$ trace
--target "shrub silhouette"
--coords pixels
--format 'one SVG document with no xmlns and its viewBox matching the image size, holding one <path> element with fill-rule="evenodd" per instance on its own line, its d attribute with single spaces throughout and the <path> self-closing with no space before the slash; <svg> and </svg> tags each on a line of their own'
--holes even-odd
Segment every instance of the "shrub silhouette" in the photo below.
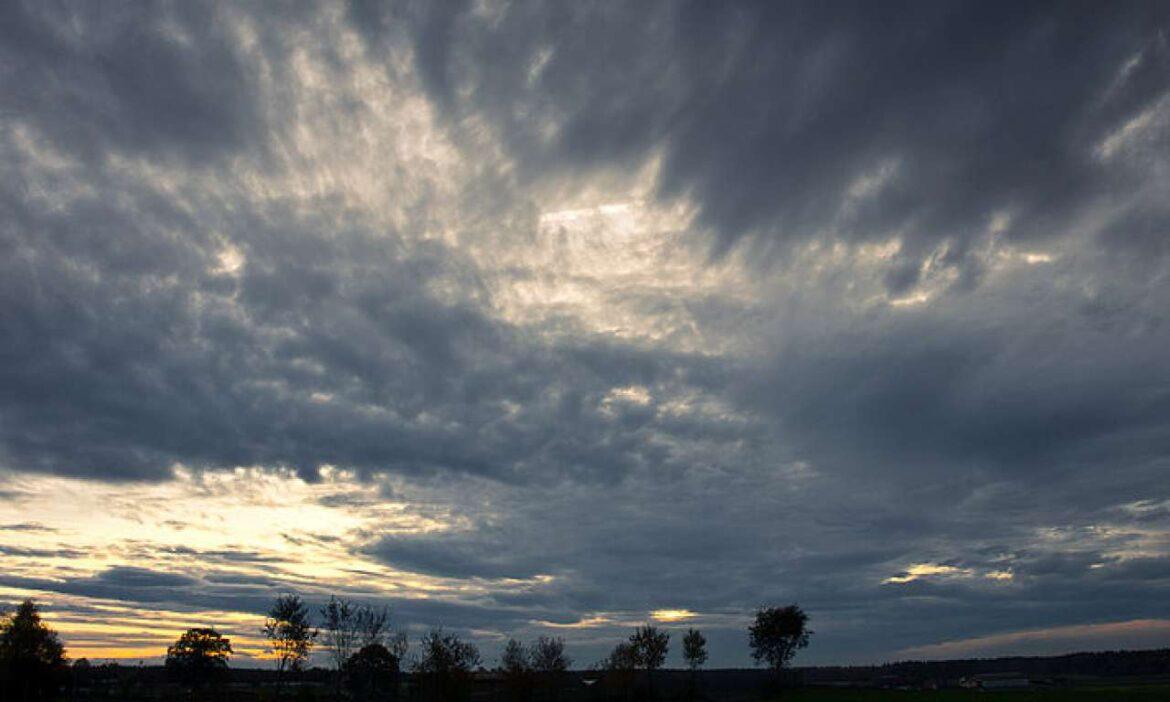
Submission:
<svg viewBox="0 0 1170 702">
<path fill-rule="evenodd" d="M 380 700 L 396 698 L 396 687 L 399 668 L 399 660 L 387 647 L 380 643 L 371 643 L 362 647 L 347 660 L 343 669 L 346 687 L 355 700 Z"/>
<path fill-rule="evenodd" d="M 225 680 L 228 673 L 228 661 L 233 651 L 229 639 L 225 638 L 212 628 L 190 628 L 167 651 L 165 668 L 169 676 L 184 684 L 200 686 Z"/>
</svg>

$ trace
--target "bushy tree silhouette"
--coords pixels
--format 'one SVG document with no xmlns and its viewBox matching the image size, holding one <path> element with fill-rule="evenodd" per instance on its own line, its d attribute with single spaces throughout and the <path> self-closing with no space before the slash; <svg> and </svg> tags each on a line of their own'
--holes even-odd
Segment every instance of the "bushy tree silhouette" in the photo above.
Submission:
<svg viewBox="0 0 1170 702">
<path fill-rule="evenodd" d="M 683 639 L 683 656 L 690 671 L 689 688 L 691 696 L 694 696 L 698 686 L 698 671 L 704 665 L 708 658 L 706 646 L 706 640 L 702 633 L 696 629 L 690 628 L 686 633 Z"/>
<path fill-rule="evenodd" d="M 536 672 L 549 675 L 564 673 L 568 670 L 572 663 L 572 659 L 567 656 L 563 639 L 556 637 L 540 636 L 531 648 L 531 654 L 532 666 Z"/>
<path fill-rule="evenodd" d="M 531 653 L 528 647 L 516 639 L 510 639 L 505 646 L 500 662 L 500 671 L 503 677 L 504 684 L 511 699 L 521 701 L 531 699 L 534 685 L 534 673 Z"/>
<path fill-rule="evenodd" d="M 223 681 L 228 675 L 228 663 L 232 650 L 230 640 L 220 635 L 214 628 L 190 628 L 167 650 L 165 665 L 168 675 L 184 684 L 200 686 Z"/>
<path fill-rule="evenodd" d="M 702 667 L 708 659 L 708 654 L 706 648 L 706 639 L 700 631 L 692 628 L 687 631 L 683 639 L 683 655 L 688 667 L 691 671 L 695 671 Z"/>
<path fill-rule="evenodd" d="M 808 645 L 810 636 L 813 632 L 807 628 L 808 617 L 796 604 L 783 607 L 765 607 L 758 610 L 754 622 L 749 628 L 749 641 L 753 657 L 758 664 L 765 663 L 779 676 L 780 672 L 791 660 L 797 651 Z"/>
<path fill-rule="evenodd" d="M 607 658 L 601 662 L 601 668 L 606 671 L 606 686 L 626 693 L 627 698 L 632 692 L 634 675 L 639 665 L 633 644 L 626 642 L 621 642 L 615 646 Z"/>
<path fill-rule="evenodd" d="M 32 599 L 22 602 L 13 613 L 5 616 L 0 621 L 0 688 L 15 701 L 21 702 L 54 699 L 67 671 L 63 646 L 55 633 L 42 622 L 38 609 Z"/>
<path fill-rule="evenodd" d="M 530 648 L 531 662 L 541 688 L 545 690 L 548 697 L 555 699 L 559 696 L 558 692 L 563 687 L 565 674 L 573 661 L 566 655 L 564 641 L 558 637 L 540 636 Z"/>
<path fill-rule="evenodd" d="M 649 625 L 644 625 L 636 629 L 629 639 L 637 665 L 646 671 L 647 676 L 648 694 L 652 697 L 654 693 L 653 680 L 654 671 L 662 666 L 664 662 L 669 649 L 669 634 Z"/>
</svg>

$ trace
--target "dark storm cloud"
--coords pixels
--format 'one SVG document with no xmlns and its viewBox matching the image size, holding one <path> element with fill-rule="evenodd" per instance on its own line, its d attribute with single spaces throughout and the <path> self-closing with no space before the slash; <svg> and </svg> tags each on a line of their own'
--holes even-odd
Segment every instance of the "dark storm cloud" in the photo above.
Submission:
<svg viewBox="0 0 1170 702">
<path fill-rule="evenodd" d="M 177 588 L 192 585 L 197 581 L 189 576 L 166 573 L 158 573 L 144 568 L 118 566 L 104 571 L 94 578 L 95 582 L 105 584 L 125 587 L 129 589 L 162 587 L 167 588 Z"/>
<path fill-rule="evenodd" d="M 203 161 L 259 141 L 265 127 L 251 82 L 254 66 L 246 65 L 220 17 L 195 4 L 149 3 L 132 8 L 111 3 L 57 3 L 11 2 L 0 11 L 0 76 L 6 118 L 29 119 L 53 136 L 57 143 L 95 160 L 107 156 L 106 148 Z"/>
<path fill-rule="evenodd" d="M 535 554 L 524 553 L 522 563 L 504 547 L 510 540 L 478 532 L 472 536 L 461 538 L 444 535 L 435 536 L 385 537 L 370 547 L 370 554 L 392 566 L 407 571 L 449 577 L 526 578 L 537 574 L 540 568 L 550 565 Z"/>
<path fill-rule="evenodd" d="M 424 289 L 440 275 L 476 284 L 461 255 L 443 248 L 408 253 L 394 234 L 357 230 L 321 237 L 332 224 L 323 217 L 302 221 L 277 213 L 238 212 L 232 222 L 211 206 L 202 215 L 232 229 L 249 260 L 238 281 L 212 276 L 204 227 L 168 203 L 127 187 L 123 204 L 84 202 L 67 211 L 45 211 L 8 194 L 21 223 L 2 234 L 8 249 L 0 295 L 8 301 L 2 321 L 5 333 L 3 452 L 6 464 L 19 469 L 111 477 L 164 477 L 176 461 L 199 468 L 263 464 L 292 465 L 312 477 L 320 464 L 411 472 L 448 468 L 507 477 L 537 469 L 603 479 L 641 462 L 658 460 L 637 435 L 637 423 L 614 426 L 595 407 L 610 386 L 670 374 L 701 361 L 593 342 L 562 348 L 529 342 L 518 330 L 493 322 L 473 303 L 438 301 Z M 159 236 L 159 228 L 173 226 L 192 233 L 189 237 Z M 521 406 L 519 415 L 504 422 L 503 400 Z M 558 431 L 567 422 L 575 422 L 575 436 Z M 331 401 L 316 401 L 313 392 L 329 393 Z"/>
<path fill-rule="evenodd" d="M 896 291 L 913 288 L 919 263 L 938 243 L 949 242 L 945 262 L 973 281 L 980 272 L 970 247 L 1000 210 L 1014 214 L 1007 237 L 1018 242 L 1059 238 L 1085 214 L 1086 206 L 1140 187 L 1142 175 L 1106 167 L 1094 157 L 1095 146 L 1166 94 L 1170 54 L 1166 44 L 1166 14 L 1154 3 L 708 3 L 569 4 L 515 2 L 490 9 L 469 3 L 422 4 L 418 13 L 388 13 L 392 20 L 359 3 L 354 23 L 376 38 L 379 28 L 405 14 L 416 23 L 420 72 L 436 99 L 455 120 L 470 114 L 486 114 L 530 177 L 587 168 L 634 165 L 656 152 L 662 153 L 659 194 L 691 196 L 723 251 L 744 238 L 768 251 L 775 245 L 833 236 L 848 241 L 903 238 L 903 255 L 888 269 L 887 284 Z M 1135 211 L 1112 239 L 1164 251 L 1165 207 Z M 851 188 L 889 166 L 888 180 L 866 200 L 846 207 Z"/>
<path fill-rule="evenodd" d="M 965 304 L 946 308 L 952 320 L 927 314 L 910 319 L 892 317 L 857 322 L 826 339 L 811 335 L 786 343 L 773 362 L 740 390 L 744 399 L 776 417 L 793 438 L 844 470 L 867 470 L 876 460 L 891 470 L 1008 470 L 1015 476 L 1050 477 L 1050 470 L 1092 465 L 1121 450 L 1130 464 L 1147 464 L 1151 472 L 1170 446 L 1170 397 L 1166 362 L 1160 350 L 1170 339 L 1160 324 L 1147 331 L 1141 329 L 1155 312 L 1151 300 L 1134 299 L 1110 315 L 1110 325 L 1101 329 L 1081 310 L 1073 300 L 1019 300 L 1015 310 L 995 310 L 995 300 L 982 301 L 981 320 L 972 319 Z M 1144 342 L 1117 347 L 1117 334 L 1139 333 Z M 1067 348 L 1069 329 L 1076 329 L 1076 349 Z M 1093 373 L 1084 373 L 1085 364 L 1092 364 Z"/>
</svg>

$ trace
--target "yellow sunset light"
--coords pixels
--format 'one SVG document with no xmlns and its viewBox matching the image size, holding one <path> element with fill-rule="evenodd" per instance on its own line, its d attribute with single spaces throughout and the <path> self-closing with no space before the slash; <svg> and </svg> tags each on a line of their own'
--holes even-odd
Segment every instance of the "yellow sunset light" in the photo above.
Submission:
<svg viewBox="0 0 1170 702">
<path fill-rule="evenodd" d="M 686 609 L 662 609 L 651 612 L 651 617 L 657 621 L 669 623 L 685 621 L 696 617 L 696 613 Z"/>
</svg>

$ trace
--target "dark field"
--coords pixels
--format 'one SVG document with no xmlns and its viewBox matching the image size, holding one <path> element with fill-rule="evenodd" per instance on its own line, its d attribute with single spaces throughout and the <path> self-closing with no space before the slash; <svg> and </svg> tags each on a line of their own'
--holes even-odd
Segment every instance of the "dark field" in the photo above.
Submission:
<svg viewBox="0 0 1170 702">
<path fill-rule="evenodd" d="M 993 701 L 1064 702 L 1095 701 L 1170 702 L 1170 649 L 1081 653 L 1062 656 L 904 662 L 875 666 L 834 666 L 795 668 L 778 677 L 762 669 L 715 669 L 702 671 L 697 678 L 680 669 L 657 670 L 651 679 L 643 672 L 571 671 L 560 676 L 531 678 L 530 686 L 519 692 L 500 671 L 480 670 L 460 679 L 455 696 L 435 693 L 435 679 L 403 672 L 396 683 L 373 694 L 338 693 L 334 671 L 316 667 L 298 674 L 280 691 L 277 677 L 271 669 L 233 668 L 218 686 L 195 691 L 170 681 L 163 667 L 100 666 L 83 673 L 74 672 L 65 701 L 116 700 L 128 702 L 151 700 L 181 700 L 215 702 L 416 702 L 462 700 L 490 702 L 638 702 L 642 700 L 728 702 L 774 702 Z M 1025 685 L 1024 689 L 992 689 L 1006 684 Z"/>
<path fill-rule="evenodd" d="M 943 702 L 965 700 L 988 702 L 1003 700 L 1038 702 L 1074 702 L 1105 701 L 1130 702 L 1161 702 L 1170 700 L 1170 685 L 1150 685 L 1146 686 L 1101 686 L 1044 690 L 1010 690 L 996 691 L 964 690 L 914 691 L 882 690 L 833 690 L 817 689 L 795 690 L 774 699 L 789 702 L 881 702 L 932 700 Z"/>
<path fill-rule="evenodd" d="M 554 692 L 546 690 L 524 698 L 528 702 L 636 702 L 652 699 L 668 702 L 915 702 L 919 701 L 956 702 L 993 702 L 1001 700 L 1024 702 L 1170 702 L 1170 684 L 1162 682 L 1144 684 L 1136 681 L 1069 684 L 1056 687 L 1002 690 L 952 689 L 930 690 L 908 690 L 861 688 L 837 689 L 821 687 L 807 687 L 783 690 L 778 694 L 749 689 L 704 689 L 694 696 L 668 683 L 660 687 L 652 698 L 644 688 L 622 689 L 587 688 L 570 681 L 566 686 Z M 116 700 L 130 702 L 165 700 L 187 700 L 194 702 L 330 702 L 336 700 L 359 701 L 354 696 L 335 697 L 330 685 L 305 684 L 297 689 L 287 689 L 280 695 L 266 684 L 237 684 L 216 690 L 187 690 L 170 684 L 156 683 L 117 686 L 74 692 L 63 697 L 63 701 Z M 477 684 L 466 701 L 506 702 L 517 698 L 506 689 Z M 396 702 L 423 702 L 432 698 L 406 685 Z M 393 700 L 389 696 L 368 699 Z"/>
<path fill-rule="evenodd" d="M 839 690 L 815 688 L 788 691 L 779 696 L 754 694 L 707 695 L 696 699 L 712 702 L 869 702 L 967 701 L 974 702 L 1016 701 L 1021 702 L 1170 702 L 1170 685 L 1100 686 L 1043 690 L 1014 690 L 992 691 L 967 690 L 911 691 L 868 689 Z M 64 699 L 85 700 L 122 700 L 129 702 L 152 700 L 189 700 L 203 702 L 233 702 L 322 701 L 334 699 L 321 691 L 309 691 L 277 697 L 267 691 L 244 691 L 192 694 L 166 689 L 154 689 L 123 693 L 113 696 L 80 696 Z M 643 695 L 620 696 L 596 696 L 575 691 L 561 694 L 555 698 L 566 702 L 592 700 L 639 700 L 648 699 Z M 503 702 L 512 698 L 491 693 L 474 695 L 471 699 Z M 692 699 L 685 696 L 663 696 L 655 699 L 672 701 Z M 404 700 L 418 699 L 405 696 Z"/>
</svg>

